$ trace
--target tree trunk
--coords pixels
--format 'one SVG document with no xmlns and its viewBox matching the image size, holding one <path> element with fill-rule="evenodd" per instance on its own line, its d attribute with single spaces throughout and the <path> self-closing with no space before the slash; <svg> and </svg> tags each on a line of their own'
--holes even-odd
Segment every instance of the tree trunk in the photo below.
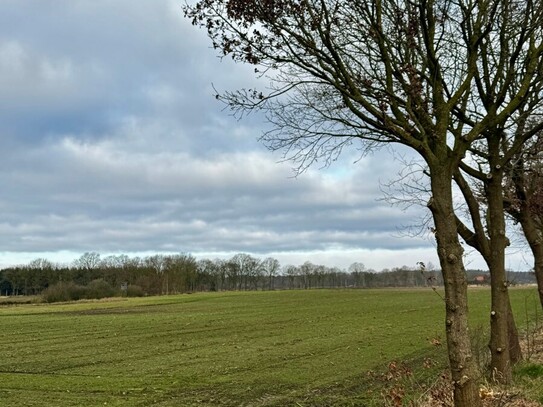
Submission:
<svg viewBox="0 0 543 407">
<path fill-rule="evenodd" d="M 534 257 L 534 271 L 536 276 L 540 301 L 542 308 L 543 306 L 543 245 L 538 240 L 536 249 L 532 249 Z"/>
<path fill-rule="evenodd" d="M 491 373 L 494 380 L 506 384 L 512 381 L 512 366 L 509 349 L 509 322 L 512 316 L 508 291 L 508 283 L 505 270 L 505 248 L 508 243 L 505 231 L 505 222 L 503 200 L 503 188 L 502 184 L 503 172 L 499 163 L 500 140 L 497 136 L 488 139 L 489 149 L 489 162 L 491 169 L 486 182 L 486 191 L 488 206 L 487 228 L 491 243 L 490 249 L 489 268 L 491 275 L 491 296 L 490 341 L 489 346 L 491 354 Z"/>
<path fill-rule="evenodd" d="M 432 171 L 431 184 L 433 196 L 428 204 L 433 216 L 436 232 L 437 249 L 444 279 L 446 310 L 446 317 L 445 321 L 449 360 L 454 389 L 454 401 L 456 407 L 481 407 L 477 380 L 480 375 L 473 357 L 468 324 L 467 282 L 462 259 L 463 249 L 459 241 L 454 214 L 452 195 L 452 174 L 446 168 L 436 165 L 429 169 Z"/>
<path fill-rule="evenodd" d="M 487 220 L 487 226 L 492 235 L 489 237 L 483 227 L 479 202 L 475 198 L 469 186 L 460 173 L 456 173 L 455 180 L 463 194 L 469 207 L 474 231 L 472 232 L 459 221 L 458 224 L 458 232 L 464 239 L 466 243 L 476 249 L 483 257 L 489 269 L 491 275 L 497 278 L 501 275 L 505 276 L 505 248 L 507 244 L 507 239 L 505 233 L 501 233 L 499 228 L 490 231 L 491 225 L 490 216 Z M 505 226 L 505 221 L 503 213 L 503 187 L 499 184 L 490 186 L 485 186 L 485 194 L 487 195 L 488 207 L 488 214 L 496 219 L 491 223 Z M 508 332 L 509 344 L 509 351 L 511 364 L 518 362 L 522 357 L 518 334 L 510 303 L 509 296 L 507 296 L 507 328 L 502 328 Z M 499 172 L 498 177 L 500 183 L 503 172 Z M 502 166 L 494 166 L 498 172 Z"/>
<path fill-rule="evenodd" d="M 538 232 L 538 238 L 534 240 L 533 246 L 530 244 L 534 258 L 534 270 L 536 277 L 538 289 L 539 297 L 542 308 L 543 308 L 543 245 L 540 238 Z"/>
<path fill-rule="evenodd" d="M 521 207 L 521 208 L 516 217 L 521 225 L 523 232 L 530 247 L 534 258 L 534 270 L 536 277 L 540 302 L 543 308 L 543 247 L 542 236 L 530 214 L 528 206 L 526 202 L 524 202 Z"/>
</svg>

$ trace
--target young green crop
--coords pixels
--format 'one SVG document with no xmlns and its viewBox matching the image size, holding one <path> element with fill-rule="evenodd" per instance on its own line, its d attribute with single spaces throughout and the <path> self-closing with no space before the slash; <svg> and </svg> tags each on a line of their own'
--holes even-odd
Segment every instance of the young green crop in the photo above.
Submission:
<svg viewBox="0 0 543 407">
<path fill-rule="evenodd" d="M 340 405 L 353 397 L 353 384 L 360 384 L 356 389 L 358 399 L 370 400 L 380 397 L 378 389 L 360 387 L 366 380 L 368 371 L 381 369 L 392 360 L 411 360 L 429 356 L 442 363 L 444 351 L 438 342 L 444 340 L 442 299 L 429 289 L 400 290 L 326 290 L 206 293 L 187 295 L 82 302 L 52 305 L 38 304 L 0 307 L 0 400 L 7 405 L 44 406 L 216 406 L 233 406 L 316 405 L 318 400 L 327 400 L 325 405 Z M 487 326 L 489 313 L 487 289 L 473 290 L 470 305 L 474 326 Z M 518 322 L 523 324 L 526 313 L 526 297 L 536 299 L 535 289 L 514 289 L 512 295 Z M 532 306 L 528 312 L 530 319 L 534 310 Z"/>
</svg>

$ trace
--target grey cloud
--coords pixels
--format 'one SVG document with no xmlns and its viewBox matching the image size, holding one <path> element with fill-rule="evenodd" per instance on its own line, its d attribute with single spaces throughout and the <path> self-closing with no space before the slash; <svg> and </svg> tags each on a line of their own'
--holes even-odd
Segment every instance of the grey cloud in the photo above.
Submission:
<svg viewBox="0 0 543 407">
<path fill-rule="evenodd" d="M 77 246 L 81 250 L 147 250 L 151 248 L 170 250 L 174 245 L 186 251 L 243 250 L 262 252 L 273 250 L 308 250 L 316 247 L 323 249 L 330 246 L 399 247 L 421 245 L 421 241 L 390 238 L 404 216 L 403 212 L 380 205 L 374 200 L 380 193 L 376 182 L 358 182 L 358 179 L 368 179 L 373 166 L 360 165 L 351 175 L 337 176 L 334 171 L 327 177 L 325 172 L 312 171 L 295 179 L 289 178 L 289 166 L 276 164 L 266 153 L 226 153 L 212 157 L 196 157 L 183 153 L 123 151 L 124 141 L 81 142 L 73 139 L 65 140 L 44 150 L 42 158 L 37 151 L 27 156 L 27 160 L 41 162 L 44 168 L 5 178 L 6 183 L 18 181 L 4 199 L 11 199 L 14 208 L 19 201 L 26 203 L 9 217 L 15 222 L 9 233 L 19 238 L 11 239 L 10 249 L 32 250 L 63 249 L 68 245 Z M 377 163 L 381 157 L 366 159 Z"/>
<path fill-rule="evenodd" d="M 209 138 L 220 138 L 206 130 L 220 112 L 221 106 L 213 100 L 212 81 L 235 86 L 250 76 L 246 70 L 226 61 L 220 64 L 213 52 L 206 52 L 207 42 L 204 34 L 192 28 L 189 22 L 183 19 L 180 3 L 172 1 L 141 1 L 135 7 L 133 2 L 60 1 L 53 7 L 45 2 L 10 2 L 3 6 L 0 28 L 0 79 L 0 85 L 3 90 L 0 103 L 5 114 L 2 127 L 10 126 L 19 130 L 27 129 L 27 134 L 46 134 L 52 137 L 71 133 L 81 137 L 106 137 L 132 117 L 144 122 L 160 122 L 183 128 L 191 134 L 191 145 L 209 144 Z M 24 24 L 16 25 L 9 23 L 24 14 Z M 228 147 L 229 143 L 222 143 L 222 148 Z"/>
<path fill-rule="evenodd" d="M 258 253 L 365 248 L 401 249 L 432 246 L 425 239 L 402 239 L 393 237 L 408 215 L 379 201 L 379 180 L 395 176 L 398 166 L 385 150 L 361 160 L 354 148 L 331 167 L 320 171 L 314 168 L 293 180 L 289 163 L 277 163 L 281 157 L 265 150 L 256 140 L 266 126 L 262 118 L 255 114 L 239 122 L 232 118 L 213 97 L 212 83 L 223 90 L 255 85 L 249 68 L 218 60 L 204 35 L 184 20 L 178 1 L 104 1 L 64 0 L 53 3 L 37 1 L 5 1 L 0 16 L 0 149 L 7 152 L 0 161 L 0 242 L 4 251 L 27 253 L 95 250 L 105 252 L 188 251 L 192 252 L 247 251 Z"/>
</svg>

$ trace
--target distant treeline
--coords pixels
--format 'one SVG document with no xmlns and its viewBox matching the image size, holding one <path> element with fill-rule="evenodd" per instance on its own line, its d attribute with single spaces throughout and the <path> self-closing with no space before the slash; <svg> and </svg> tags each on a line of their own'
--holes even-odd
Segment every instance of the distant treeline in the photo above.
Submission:
<svg viewBox="0 0 543 407">
<path fill-rule="evenodd" d="M 353 263 L 347 270 L 315 264 L 308 261 L 299 266 L 289 265 L 282 266 L 277 259 L 271 258 L 260 259 L 244 253 L 237 254 L 229 259 L 197 259 L 190 254 L 156 255 L 145 257 L 131 257 L 124 255 L 102 257 L 97 253 L 89 251 L 69 265 L 57 265 L 45 259 L 36 259 L 27 264 L 0 270 L 0 295 L 36 295 L 53 286 L 71 284 L 80 287 L 111 287 L 115 293 L 122 294 L 121 290 L 149 295 L 169 294 L 202 291 L 295 289 L 354 287 L 359 288 L 437 286 L 443 285 L 440 271 L 420 263 L 415 267 L 405 267 L 377 271 L 365 268 L 362 263 Z M 536 283 L 534 275 L 529 272 L 511 272 L 509 278 L 512 284 Z M 468 270 L 467 275 L 469 284 L 487 284 L 489 276 L 487 272 L 479 270 Z"/>
</svg>

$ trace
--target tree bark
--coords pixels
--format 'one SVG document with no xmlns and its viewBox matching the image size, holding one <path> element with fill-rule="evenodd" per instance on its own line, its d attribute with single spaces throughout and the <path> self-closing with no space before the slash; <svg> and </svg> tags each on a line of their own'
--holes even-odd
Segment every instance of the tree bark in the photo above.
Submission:
<svg viewBox="0 0 543 407">
<path fill-rule="evenodd" d="M 503 199 L 503 171 L 499 163 L 500 137 L 489 137 L 488 142 L 490 171 L 487 177 L 487 181 L 485 186 L 488 206 L 488 218 L 487 225 L 489 237 L 491 242 L 490 249 L 489 268 L 491 275 L 491 296 L 490 341 L 489 346 L 491 354 L 491 369 L 492 378 L 501 383 L 510 383 L 512 379 L 512 366 L 509 345 L 509 322 L 512 317 L 508 291 L 508 283 L 505 270 L 505 249 L 508 243 L 505 231 L 505 223 Z"/>
<path fill-rule="evenodd" d="M 448 354 L 454 390 L 454 401 L 456 407 L 477 407 L 481 406 L 477 381 L 480 375 L 473 357 L 468 324 L 467 280 L 462 259 L 463 249 L 460 243 L 456 226 L 452 195 L 452 173 L 436 164 L 435 168 L 429 167 L 432 172 L 431 185 L 433 196 L 428 204 L 433 216 L 436 232 L 437 249 L 443 275 L 445 291 L 446 313 L 445 323 L 448 349 Z"/>
<path fill-rule="evenodd" d="M 455 180 L 463 194 L 470 211 L 471 218 L 473 226 L 473 232 L 463 224 L 461 220 L 457 218 L 457 223 L 458 231 L 466 243 L 478 251 L 483 257 L 489 269 L 491 276 L 505 276 L 505 248 L 507 244 L 507 238 L 497 230 L 494 231 L 495 239 L 490 238 L 485 231 L 482 223 L 480 205 L 478 201 L 460 172 L 455 175 Z M 509 296 L 507 295 L 507 330 L 509 341 L 509 354 L 512 365 L 523 358 L 522 357 L 518 333 L 511 307 Z M 495 200 L 488 203 L 488 211 L 495 219 L 494 224 L 501 224 L 505 225 L 505 221 L 503 213 L 503 199 L 499 198 L 502 201 L 497 203 L 494 201 L 503 195 L 503 186 L 494 184 L 492 187 L 486 187 L 484 192 L 488 199 L 489 194 Z M 489 218 L 487 224 L 489 230 L 491 222 Z M 494 284 L 495 279 L 493 277 L 490 284 Z"/>
<path fill-rule="evenodd" d="M 536 277 L 539 297 L 542 308 L 543 308 L 543 243 L 541 233 L 538 229 L 530 213 L 527 203 L 521 201 L 521 209 L 515 216 L 521 225 L 523 232 L 530 247 L 534 258 L 534 270 Z"/>
<path fill-rule="evenodd" d="M 537 282 L 539 297 L 542 308 L 543 308 L 543 245 L 541 239 L 541 235 L 536 229 L 534 233 L 535 237 L 530 239 L 529 244 L 532 250 L 534 258 L 534 270 Z M 524 231 L 525 230 L 524 225 L 522 225 Z"/>
</svg>

